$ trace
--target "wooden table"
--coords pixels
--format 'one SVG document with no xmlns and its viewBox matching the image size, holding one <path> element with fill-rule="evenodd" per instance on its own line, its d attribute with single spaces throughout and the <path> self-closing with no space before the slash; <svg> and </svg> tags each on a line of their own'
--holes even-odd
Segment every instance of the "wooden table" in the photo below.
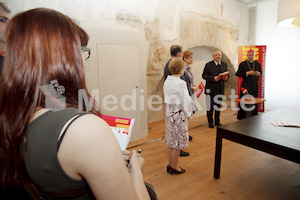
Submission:
<svg viewBox="0 0 300 200">
<path fill-rule="evenodd" d="M 222 142 L 223 138 L 273 155 L 295 162 L 300 164 L 300 128 L 286 127 L 276 127 L 269 122 L 279 121 L 294 122 L 300 123 L 300 111 L 283 109 L 276 110 L 264 113 L 229 124 L 217 127 L 216 147 L 215 156 L 214 178 L 219 179 L 220 175 L 221 158 L 222 146 Z"/>
</svg>

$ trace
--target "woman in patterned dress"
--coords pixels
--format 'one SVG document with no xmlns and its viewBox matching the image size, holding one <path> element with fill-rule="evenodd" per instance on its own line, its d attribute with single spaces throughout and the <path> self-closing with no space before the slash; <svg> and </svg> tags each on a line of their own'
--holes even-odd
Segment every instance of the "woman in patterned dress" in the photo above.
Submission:
<svg viewBox="0 0 300 200">
<path fill-rule="evenodd" d="M 186 171 L 178 166 L 178 159 L 180 154 L 180 150 L 186 148 L 189 142 L 188 127 L 188 119 L 192 113 L 192 100 L 189 95 L 185 81 L 179 78 L 184 74 L 184 68 L 185 62 L 180 58 L 174 58 L 170 61 L 169 68 L 172 74 L 171 76 L 169 75 L 165 81 L 163 88 L 164 94 L 164 100 L 166 109 L 165 118 L 166 128 L 165 137 L 165 141 L 168 148 L 168 161 L 167 172 L 171 174 L 180 174 Z"/>
</svg>

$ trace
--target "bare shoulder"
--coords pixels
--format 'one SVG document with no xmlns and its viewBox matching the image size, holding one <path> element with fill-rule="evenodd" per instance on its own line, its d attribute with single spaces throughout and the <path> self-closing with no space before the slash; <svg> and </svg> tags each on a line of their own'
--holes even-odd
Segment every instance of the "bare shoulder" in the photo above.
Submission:
<svg viewBox="0 0 300 200">
<path fill-rule="evenodd" d="M 61 146 L 62 150 L 68 150 L 64 152 L 66 152 L 69 154 L 77 154 L 77 159 L 81 156 L 82 159 L 86 159 L 92 155 L 96 156 L 96 153 L 100 154 L 103 150 L 112 149 L 117 152 L 121 150 L 120 149 L 114 135 L 111 130 L 109 126 L 104 120 L 97 116 L 92 114 L 87 114 L 78 118 L 71 124 L 67 130 Z"/>
<path fill-rule="evenodd" d="M 70 125 L 69 130 L 72 131 L 72 134 L 76 134 L 83 135 L 80 133 L 91 134 L 92 134 L 96 132 L 97 136 L 99 134 L 104 134 L 108 132 L 109 132 L 110 134 L 111 130 L 108 124 L 101 118 L 93 114 L 87 114 L 78 118 Z"/>
</svg>

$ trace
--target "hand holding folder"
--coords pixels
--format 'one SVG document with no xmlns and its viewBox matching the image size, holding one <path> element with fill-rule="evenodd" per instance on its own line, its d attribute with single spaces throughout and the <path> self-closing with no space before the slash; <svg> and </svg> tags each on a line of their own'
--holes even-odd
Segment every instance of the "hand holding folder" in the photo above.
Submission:
<svg viewBox="0 0 300 200">
<path fill-rule="evenodd" d="M 223 79 L 226 79 L 228 77 L 229 73 L 229 71 L 226 71 L 221 73 L 217 76 Z"/>
</svg>

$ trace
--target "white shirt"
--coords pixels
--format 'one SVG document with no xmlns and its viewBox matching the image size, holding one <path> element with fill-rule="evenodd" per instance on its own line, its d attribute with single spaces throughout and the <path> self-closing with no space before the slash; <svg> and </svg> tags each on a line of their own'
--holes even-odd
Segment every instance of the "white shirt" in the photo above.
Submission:
<svg viewBox="0 0 300 200">
<path fill-rule="evenodd" d="M 221 61 L 219 62 L 217 62 L 214 60 L 215 65 L 219 65 L 217 64 L 221 65 Z"/>
<path fill-rule="evenodd" d="M 192 100 L 190 96 L 189 95 L 187 87 L 186 82 L 184 81 L 179 77 L 169 75 L 165 81 L 163 86 L 164 98 L 164 102 L 168 104 L 174 105 L 178 105 L 181 104 L 185 113 L 187 117 L 190 117 L 192 113 Z"/>
</svg>

